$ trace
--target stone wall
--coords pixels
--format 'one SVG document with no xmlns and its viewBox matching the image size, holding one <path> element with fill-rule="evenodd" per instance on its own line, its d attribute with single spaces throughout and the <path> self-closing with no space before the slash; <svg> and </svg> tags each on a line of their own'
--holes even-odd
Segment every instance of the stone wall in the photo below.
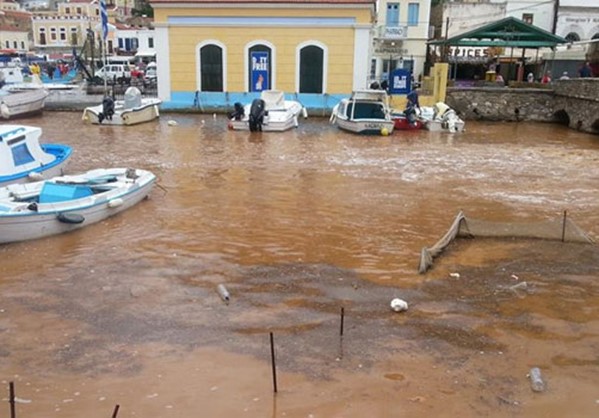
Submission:
<svg viewBox="0 0 599 418">
<path fill-rule="evenodd" d="M 571 128 L 592 133 L 599 133 L 599 78 L 585 78 L 581 79 L 562 80 L 556 83 L 554 89 L 555 93 L 554 108 L 556 117 Z"/>
<path fill-rule="evenodd" d="M 545 89 L 530 89 L 500 88 L 493 87 L 485 88 L 476 88 L 460 89 L 456 88 L 448 89 L 446 99 L 447 104 L 456 110 L 461 117 L 467 120 L 526 121 L 550 122 L 554 121 L 553 111 L 554 91 Z"/>
<path fill-rule="evenodd" d="M 599 78 L 592 79 L 582 79 L 560 80 L 553 83 L 551 89 L 539 88 L 476 87 L 472 88 L 451 88 L 447 90 L 446 103 L 457 111 L 460 116 L 466 120 L 521 121 L 554 122 L 565 124 L 574 129 L 599 134 Z"/>
</svg>

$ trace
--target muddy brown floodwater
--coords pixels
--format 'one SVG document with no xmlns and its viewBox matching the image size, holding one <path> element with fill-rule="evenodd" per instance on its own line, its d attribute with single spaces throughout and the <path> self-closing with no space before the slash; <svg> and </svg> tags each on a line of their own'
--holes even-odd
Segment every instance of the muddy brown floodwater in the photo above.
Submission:
<svg viewBox="0 0 599 418">
<path fill-rule="evenodd" d="M 433 244 L 445 233 L 459 210 L 478 219 L 516 223 L 552 219 L 567 210 L 570 218 L 595 240 L 599 235 L 599 138 L 550 124 L 467 123 L 467 131 L 457 135 L 402 131 L 388 137 L 363 137 L 342 133 L 322 119 L 303 120 L 299 128 L 283 134 L 230 132 L 223 116 L 164 114 L 159 122 L 126 128 L 82 125 L 79 113 L 50 113 L 24 122 L 44 128 L 43 141 L 67 143 L 75 148 L 68 173 L 109 166 L 139 167 L 152 170 L 160 178 L 149 199 L 115 217 L 72 233 L 0 247 L 0 346 L 1 416 L 8 416 L 8 382 L 15 381 L 17 417 L 106 418 L 120 404 L 119 417 L 482 417 L 584 417 L 599 416 L 599 251 L 596 246 L 527 239 L 472 239 L 455 241 L 424 276 L 417 273 L 420 249 Z M 531 367 L 539 367 L 548 387 L 544 393 L 532 392 L 527 375 Z M 278 393 L 273 395 L 269 332 L 275 335 Z M 395 314 L 388 305 L 395 296 L 409 301 L 409 311 Z M 215 289 L 224 283 L 232 296 L 228 306 L 221 301 Z M 345 310 L 343 339 L 339 337 L 341 306 Z M 516 291 L 509 288 L 524 281 L 527 287 Z"/>
</svg>

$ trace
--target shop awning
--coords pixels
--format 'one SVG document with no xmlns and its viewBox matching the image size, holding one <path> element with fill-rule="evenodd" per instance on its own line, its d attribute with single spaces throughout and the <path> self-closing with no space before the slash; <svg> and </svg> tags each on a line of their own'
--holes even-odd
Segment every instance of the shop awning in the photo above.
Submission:
<svg viewBox="0 0 599 418">
<path fill-rule="evenodd" d="M 138 52 L 134 55 L 137 57 L 154 57 L 156 56 L 156 52 L 151 50 L 138 50 Z"/>
<path fill-rule="evenodd" d="M 547 31 L 513 17 L 509 17 L 490 23 L 473 30 L 445 39 L 437 40 L 428 42 L 429 45 L 447 46 L 490 47 L 535 48 L 552 48 L 559 44 L 567 43 L 568 41 Z"/>
</svg>

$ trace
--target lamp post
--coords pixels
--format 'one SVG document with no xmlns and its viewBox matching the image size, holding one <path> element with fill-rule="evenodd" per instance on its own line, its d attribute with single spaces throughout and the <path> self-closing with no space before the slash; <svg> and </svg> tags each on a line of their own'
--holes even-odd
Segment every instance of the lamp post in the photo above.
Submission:
<svg viewBox="0 0 599 418">
<path fill-rule="evenodd" d="M 391 70 L 393 53 L 395 43 L 393 40 L 390 44 L 391 46 L 389 59 L 388 68 L 388 80 L 390 83 L 391 74 L 392 68 Z"/>
</svg>

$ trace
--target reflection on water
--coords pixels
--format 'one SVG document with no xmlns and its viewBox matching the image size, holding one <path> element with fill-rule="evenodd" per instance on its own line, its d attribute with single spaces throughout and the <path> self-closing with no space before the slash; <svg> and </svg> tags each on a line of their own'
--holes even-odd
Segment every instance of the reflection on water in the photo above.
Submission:
<svg viewBox="0 0 599 418">
<path fill-rule="evenodd" d="M 597 412 L 598 363 L 596 354 L 599 301 L 596 281 L 599 258 L 596 247 L 524 240 L 477 240 L 456 242 L 426 276 L 417 275 L 419 251 L 442 236 L 459 210 L 475 218 L 515 222 L 553 218 L 565 210 L 591 237 L 599 237 L 599 140 L 555 125 L 469 122 L 465 133 L 453 135 L 423 131 L 400 132 L 388 137 L 363 137 L 342 133 L 322 119 L 303 121 L 298 129 L 281 134 L 228 131 L 223 116 L 164 114 L 159 122 L 130 127 L 82 126 L 78 113 L 49 113 L 25 122 L 43 127 L 44 141 L 67 143 L 75 148 L 69 172 L 112 166 L 139 167 L 152 170 L 160 179 L 149 199 L 116 217 L 69 234 L 0 247 L 0 337 L 0 380 L 16 380 L 21 394 L 34 401 L 20 406 L 30 416 L 107 416 L 112 399 L 125 405 L 123 415 L 191 417 L 201 404 L 209 415 L 286 416 L 401 416 L 408 413 L 454 416 L 507 415 L 538 416 L 590 415 Z M 263 341 L 269 330 L 276 333 L 284 392 L 275 404 L 265 401 L 269 393 L 268 349 Z M 525 373 L 538 365 L 548 378 L 548 394 L 531 395 Z M 402 297 L 411 304 L 407 314 L 394 315 L 387 307 L 392 297 Z M 343 354 L 339 359 L 339 308 L 344 305 L 346 314 Z M 224 306 L 214 289 L 224 282 L 232 294 L 232 304 Z M 223 386 L 237 395 L 224 398 Z"/>
</svg>

